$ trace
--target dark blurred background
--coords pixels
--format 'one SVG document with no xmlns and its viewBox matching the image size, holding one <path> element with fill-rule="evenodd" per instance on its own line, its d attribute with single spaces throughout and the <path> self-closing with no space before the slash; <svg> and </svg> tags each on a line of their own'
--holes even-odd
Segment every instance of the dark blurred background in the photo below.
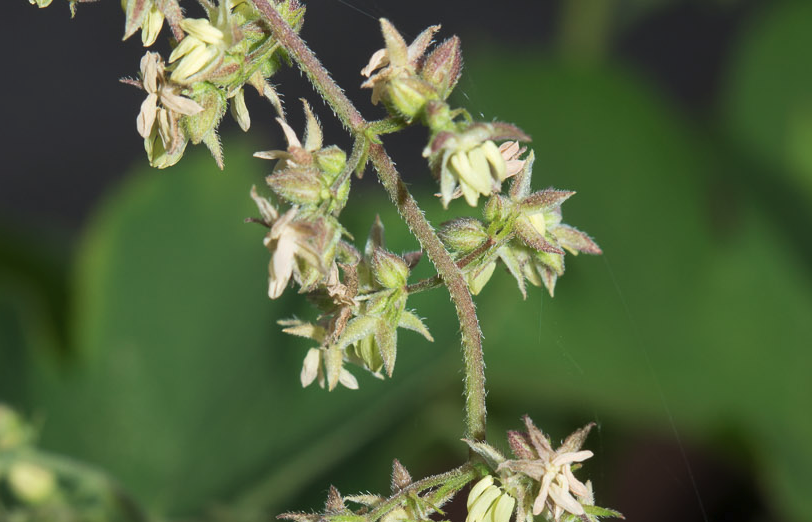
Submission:
<svg viewBox="0 0 812 522">
<path fill-rule="evenodd" d="M 462 37 L 466 69 L 454 99 L 478 117 L 516 122 L 534 138 L 536 188 L 551 186 L 579 191 L 564 207 L 565 221 L 593 234 L 605 256 L 571 258 L 554 300 L 534 287 L 524 303 L 510 276 L 499 272 L 478 298 L 488 364 L 490 440 L 505 447 L 504 430 L 517 428 L 524 412 L 555 439 L 592 420 L 599 426 L 586 445 L 597 454 L 584 468 L 595 484 L 598 504 L 619 509 L 631 520 L 690 521 L 799 521 L 812 519 L 812 414 L 812 241 L 812 3 L 797 1 L 682 1 L 654 0 L 465 2 L 461 1 L 313 0 L 302 33 L 367 117 L 382 115 L 361 90 L 358 72 L 381 42 L 376 18 L 387 17 L 409 38 L 433 22 Z M 166 171 L 150 171 L 134 123 L 143 94 L 116 81 L 137 74 L 142 49 L 137 37 L 122 43 L 123 17 L 117 0 L 81 5 L 74 21 L 61 0 L 43 10 L 18 0 L 4 4 L 0 209 L 0 399 L 36 421 L 41 449 L 89 463 L 115 477 L 151 514 L 172 519 L 267 520 L 270 513 L 318 508 L 330 483 L 345 493 L 388 490 L 390 461 L 397 456 L 417 477 L 442 471 L 464 460 L 459 342 L 453 309 L 441 289 L 409 299 L 437 339 L 433 345 L 410 333 L 401 335 L 397 371 L 387 383 L 359 374 L 361 391 L 300 389 L 297 374 L 309 343 L 280 334 L 277 318 L 313 316 L 307 304 L 291 291 L 273 303 L 264 295 L 268 253 L 261 245 L 262 230 L 241 220 L 256 213 L 247 192 L 270 168 L 250 153 L 283 146 L 269 106 L 252 92 L 246 96 L 253 127 L 245 136 L 227 116 L 223 129 L 226 169 L 220 173 L 204 148 L 190 148 L 179 165 Z M 426 139 L 422 128 L 385 140 L 433 224 L 468 210 L 460 203 L 443 213 L 420 152 Z M 348 139 L 296 70 L 274 76 L 295 128 L 302 127 L 298 97 L 311 99 L 325 126 L 326 142 L 347 146 Z M 356 238 L 365 238 L 375 207 L 389 208 L 372 174 L 357 184 L 343 219 Z M 393 210 L 381 210 L 392 251 L 416 248 Z M 415 276 L 432 273 L 425 262 Z"/>
</svg>

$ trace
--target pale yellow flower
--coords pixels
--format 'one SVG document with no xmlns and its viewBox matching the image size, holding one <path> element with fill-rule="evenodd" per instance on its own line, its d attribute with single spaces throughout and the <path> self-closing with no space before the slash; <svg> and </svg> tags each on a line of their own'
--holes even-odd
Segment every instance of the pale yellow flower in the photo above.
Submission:
<svg viewBox="0 0 812 522">
<path fill-rule="evenodd" d="M 577 516 L 585 514 L 584 506 L 572 494 L 582 497 L 588 497 L 589 489 L 572 474 L 571 464 L 582 462 L 594 455 L 590 450 L 579 450 L 593 424 L 588 425 L 570 435 L 557 450 L 553 450 L 549 440 L 532 422 L 528 417 L 524 417 L 528 432 L 520 435 L 513 431 L 514 438 L 510 442 L 514 452 L 519 459 L 505 461 L 499 465 L 498 471 L 508 470 L 526 475 L 539 483 L 539 491 L 533 504 L 533 515 L 539 515 L 547 508 L 555 521 L 559 521 L 565 511 Z"/>
<path fill-rule="evenodd" d="M 156 126 L 166 151 L 172 152 L 180 146 L 183 139 L 178 130 L 177 121 L 181 116 L 192 116 L 204 110 L 197 102 L 180 94 L 182 87 L 169 81 L 165 78 L 163 61 L 157 53 L 147 52 L 141 60 L 141 85 L 147 93 L 147 97 L 142 104 L 137 120 L 137 128 L 140 135 L 145 139 L 149 139 Z"/>
</svg>

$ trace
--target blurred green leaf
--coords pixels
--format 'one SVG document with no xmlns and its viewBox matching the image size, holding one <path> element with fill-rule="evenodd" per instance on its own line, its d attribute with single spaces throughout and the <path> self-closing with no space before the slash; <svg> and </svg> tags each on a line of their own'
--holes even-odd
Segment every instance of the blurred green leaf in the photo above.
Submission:
<svg viewBox="0 0 812 522">
<path fill-rule="evenodd" d="M 261 161 L 250 159 L 250 149 L 234 147 L 227 170 L 219 173 L 205 154 L 192 154 L 177 167 L 164 172 L 141 169 L 98 210 L 80 247 L 75 280 L 75 343 L 82 358 L 65 370 L 44 359 L 33 374 L 36 405 L 46 418 L 42 444 L 51 449 L 104 467 L 157 514 L 189 514 L 240 497 L 239 508 L 259 511 L 293 509 L 290 496 L 345 456 L 359 448 L 419 401 L 432 386 L 423 378 L 420 361 L 437 353 L 422 340 L 414 349 L 405 343 L 392 382 L 380 382 L 358 370 L 362 390 L 328 393 L 315 387 L 301 390 L 298 377 L 308 341 L 283 335 L 275 320 L 296 315 L 313 316 L 304 299 L 290 290 L 282 300 L 269 301 L 266 294 L 268 253 L 262 245 L 265 230 L 242 219 L 258 213 L 247 194 L 252 183 L 261 184 Z M 418 336 L 404 333 L 402 342 L 412 344 Z M 366 229 L 373 220 L 365 215 Z"/>
<path fill-rule="evenodd" d="M 794 188 L 803 190 L 807 199 L 812 198 L 812 74 L 808 51 L 812 46 L 812 5 L 807 2 L 776 2 L 762 7 L 750 20 L 748 30 L 743 30 L 739 48 L 735 52 L 723 95 L 726 126 L 738 147 L 769 167 L 770 182 L 783 177 Z"/>
<path fill-rule="evenodd" d="M 636 78 L 614 69 L 571 69 L 531 56 L 474 61 L 469 71 L 478 90 L 475 101 L 492 114 L 518 122 L 533 136 L 537 159 L 533 184 L 580 191 L 563 208 L 565 221 L 592 233 L 606 253 L 603 258 L 568 258 L 568 272 L 560 282 L 553 301 L 533 293 L 522 306 L 503 306 L 519 296 L 508 275 L 495 278 L 478 299 L 486 339 L 489 359 L 490 400 L 516 410 L 582 407 L 582 416 L 624 419 L 632 427 L 644 422 L 667 429 L 672 420 L 688 440 L 709 440 L 721 424 L 741 429 L 767 474 L 757 475 L 775 509 L 798 521 L 812 508 L 809 496 L 802 491 L 803 470 L 812 466 L 812 455 L 803 443 L 812 433 L 812 418 L 798 413 L 810 409 L 812 357 L 808 347 L 812 334 L 812 287 L 808 272 L 760 206 L 750 198 L 718 202 L 708 191 L 718 159 L 686 122 Z M 720 230 L 710 218 L 731 203 L 741 210 L 729 217 L 732 226 Z M 738 198 L 734 190 L 724 196 Z"/>
</svg>

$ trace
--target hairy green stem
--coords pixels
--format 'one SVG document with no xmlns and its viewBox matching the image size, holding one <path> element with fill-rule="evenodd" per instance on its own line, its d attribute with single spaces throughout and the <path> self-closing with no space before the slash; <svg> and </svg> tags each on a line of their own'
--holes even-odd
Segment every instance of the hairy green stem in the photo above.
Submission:
<svg viewBox="0 0 812 522">
<path fill-rule="evenodd" d="M 378 505 L 366 515 L 368 520 L 376 520 L 401 504 L 409 495 L 418 493 L 429 488 L 444 485 L 453 481 L 457 491 L 479 476 L 480 474 L 476 467 L 470 463 L 466 464 L 442 474 L 431 476 L 413 483 L 403 489 L 385 501 Z"/>
<path fill-rule="evenodd" d="M 407 224 L 438 271 L 449 291 L 460 321 L 465 370 L 466 424 L 466 437 L 476 440 L 485 440 L 486 428 L 485 381 L 480 329 L 474 304 L 465 279 L 402 181 L 391 159 L 380 145 L 372 144 L 369 151 L 370 157 L 382 183 Z M 329 104 L 343 124 L 350 128 L 355 137 L 368 128 L 369 124 L 360 114 L 298 34 L 288 25 L 268 0 L 250 0 L 264 17 L 275 37 L 296 62 L 325 101 Z"/>
<path fill-rule="evenodd" d="M 308 78 L 313 86 L 336 113 L 340 121 L 355 133 L 364 128 L 366 124 L 364 119 L 317 58 L 298 35 L 287 23 L 268 0 L 250 0 L 267 21 L 276 40 L 285 48 Z"/>
<path fill-rule="evenodd" d="M 370 150 L 370 158 L 378 173 L 381 181 L 392 200 L 434 265 L 449 291 L 460 321 L 464 355 L 465 378 L 466 418 L 467 435 L 475 440 L 485 440 L 486 430 L 486 416 L 484 362 L 482 355 L 481 334 L 474 303 L 467 284 L 462 273 L 430 225 L 398 174 L 393 162 L 380 145 L 371 145 Z"/>
</svg>

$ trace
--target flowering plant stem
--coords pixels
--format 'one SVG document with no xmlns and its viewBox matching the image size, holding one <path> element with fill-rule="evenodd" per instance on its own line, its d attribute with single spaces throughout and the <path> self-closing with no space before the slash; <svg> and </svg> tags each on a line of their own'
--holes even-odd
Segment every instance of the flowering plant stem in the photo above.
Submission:
<svg viewBox="0 0 812 522">
<path fill-rule="evenodd" d="M 465 371 L 465 393 L 466 437 L 475 440 L 486 440 L 486 414 L 484 365 L 479 324 L 473 300 L 462 273 L 440 240 L 403 182 L 391 159 L 381 145 L 372 143 L 369 148 L 369 157 L 386 191 L 433 264 L 448 289 L 460 322 Z M 362 139 L 370 125 L 362 116 L 306 44 L 274 8 L 268 0 L 250 0 L 270 26 L 275 38 L 290 55 L 340 120 L 358 139 Z"/>
</svg>

